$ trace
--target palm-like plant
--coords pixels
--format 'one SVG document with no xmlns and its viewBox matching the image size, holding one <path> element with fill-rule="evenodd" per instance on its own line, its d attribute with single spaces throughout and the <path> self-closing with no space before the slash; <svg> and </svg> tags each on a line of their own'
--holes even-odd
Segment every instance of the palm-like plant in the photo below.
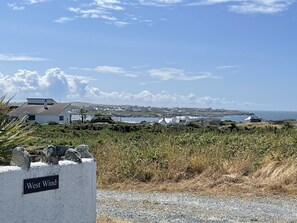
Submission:
<svg viewBox="0 0 297 223">
<path fill-rule="evenodd" d="M 26 126 L 25 123 L 26 117 L 24 117 L 20 119 L 15 120 L 11 120 L 8 114 L 9 112 L 9 100 L 5 102 L 5 96 L 1 96 L 3 97 L 0 97 L 0 165 L 5 165 L 9 163 L 12 151 L 12 150 L 15 146 L 23 144 L 28 138 L 28 134 L 31 133 L 30 126 Z"/>
</svg>

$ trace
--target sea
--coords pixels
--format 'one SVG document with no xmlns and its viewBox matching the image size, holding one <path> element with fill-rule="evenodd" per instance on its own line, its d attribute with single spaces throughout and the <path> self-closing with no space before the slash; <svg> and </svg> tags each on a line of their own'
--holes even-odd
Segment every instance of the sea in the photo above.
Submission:
<svg viewBox="0 0 297 223">
<path fill-rule="evenodd" d="M 254 113 L 254 115 L 261 117 L 263 121 L 270 121 L 283 120 L 292 119 L 297 120 L 297 111 L 247 111 L 253 113 Z M 249 117 L 249 115 L 231 115 L 233 116 L 228 116 L 218 117 L 222 120 L 231 120 L 237 122 L 244 122 L 247 117 Z"/>
<path fill-rule="evenodd" d="M 293 119 L 297 120 L 297 111 L 248 111 L 246 112 L 253 113 L 257 116 L 261 117 L 263 121 L 267 121 L 272 120 L 270 121 L 282 120 Z M 152 122 L 156 122 L 161 118 L 155 117 L 124 117 L 118 118 L 120 117 L 114 117 L 115 120 L 121 120 L 122 122 L 131 123 L 140 123 L 143 121 Z M 247 118 L 251 115 L 232 115 L 228 116 L 216 117 L 216 119 L 225 120 L 229 120 L 237 122 L 244 122 L 246 118 Z"/>
<path fill-rule="evenodd" d="M 248 111 L 246 112 L 254 113 L 254 115 L 261 117 L 263 121 L 267 121 L 271 120 L 273 120 L 271 121 L 292 119 L 297 120 L 297 111 Z M 140 123 L 144 121 L 152 123 L 157 122 L 161 118 L 155 117 L 112 117 L 113 119 L 117 121 L 121 121 L 127 123 Z M 244 122 L 247 117 L 249 117 L 249 115 L 232 115 L 228 116 L 216 117 L 216 119 L 225 120 L 229 120 L 237 122 Z M 73 115 L 71 120 L 79 120 L 81 119 L 79 115 Z M 86 119 L 87 120 L 91 120 L 92 116 L 88 115 Z"/>
</svg>

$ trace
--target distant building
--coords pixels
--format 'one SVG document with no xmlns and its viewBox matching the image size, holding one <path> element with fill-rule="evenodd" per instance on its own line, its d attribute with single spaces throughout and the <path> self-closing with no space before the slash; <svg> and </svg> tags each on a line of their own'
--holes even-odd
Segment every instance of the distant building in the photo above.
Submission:
<svg viewBox="0 0 297 223">
<path fill-rule="evenodd" d="M 191 121 L 195 121 L 198 119 L 194 117 L 182 116 L 176 116 L 171 118 L 166 118 L 164 117 L 159 120 L 158 123 L 165 126 L 167 125 L 182 124 L 187 124 L 191 122 Z"/>
<path fill-rule="evenodd" d="M 177 117 L 173 118 L 173 122 L 177 124 L 186 124 L 190 122 L 192 120 L 187 116 L 175 116 Z"/>
<path fill-rule="evenodd" d="M 21 118 L 27 115 L 29 123 L 30 122 L 35 122 L 41 124 L 47 123 L 50 121 L 56 122 L 60 124 L 68 124 L 71 122 L 70 105 L 72 104 L 66 103 L 58 103 L 54 100 L 51 98 L 27 98 L 27 102 L 15 109 L 9 114 L 13 118 Z"/>
<path fill-rule="evenodd" d="M 160 124 L 164 126 L 166 126 L 170 124 L 173 124 L 173 118 L 166 118 L 165 117 L 161 118 L 158 122 Z"/>
<path fill-rule="evenodd" d="M 250 122 L 261 122 L 262 120 L 262 118 L 258 116 L 251 116 L 247 118 L 246 117 L 245 121 Z"/>
</svg>

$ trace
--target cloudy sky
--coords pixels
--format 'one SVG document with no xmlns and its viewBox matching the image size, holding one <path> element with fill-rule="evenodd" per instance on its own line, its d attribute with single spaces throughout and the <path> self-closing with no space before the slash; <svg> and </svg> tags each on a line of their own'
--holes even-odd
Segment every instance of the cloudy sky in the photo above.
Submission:
<svg viewBox="0 0 297 223">
<path fill-rule="evenodd" d="M 0 95 L 14 96 L 14 101 L 23 101 L 28 97 L 51 97 L 58 101 L 81 101 L 108 104 L 123 104 L 180 107 L 205 107 L 250 110 L 288 110 L 297 111 L 297 43 L 297 2 L 291 0 L 130 0 L 0 0 Z"/>
</svg>

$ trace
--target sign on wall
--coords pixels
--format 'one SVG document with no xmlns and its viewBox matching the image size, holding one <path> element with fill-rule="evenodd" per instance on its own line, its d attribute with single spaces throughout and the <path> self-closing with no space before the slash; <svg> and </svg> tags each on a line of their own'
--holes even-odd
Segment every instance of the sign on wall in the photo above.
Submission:
<svg viewBox="0 0 297 223">
<path fill-rule="evenodd" d="M 59 175 L 54 175 L 52 176 L 40 177 L 38 178 L 24 179 L 24 188 L 23 193 L 26 194 L 44 191 L 58 189 L 59 187 Z"/>
</svg>

